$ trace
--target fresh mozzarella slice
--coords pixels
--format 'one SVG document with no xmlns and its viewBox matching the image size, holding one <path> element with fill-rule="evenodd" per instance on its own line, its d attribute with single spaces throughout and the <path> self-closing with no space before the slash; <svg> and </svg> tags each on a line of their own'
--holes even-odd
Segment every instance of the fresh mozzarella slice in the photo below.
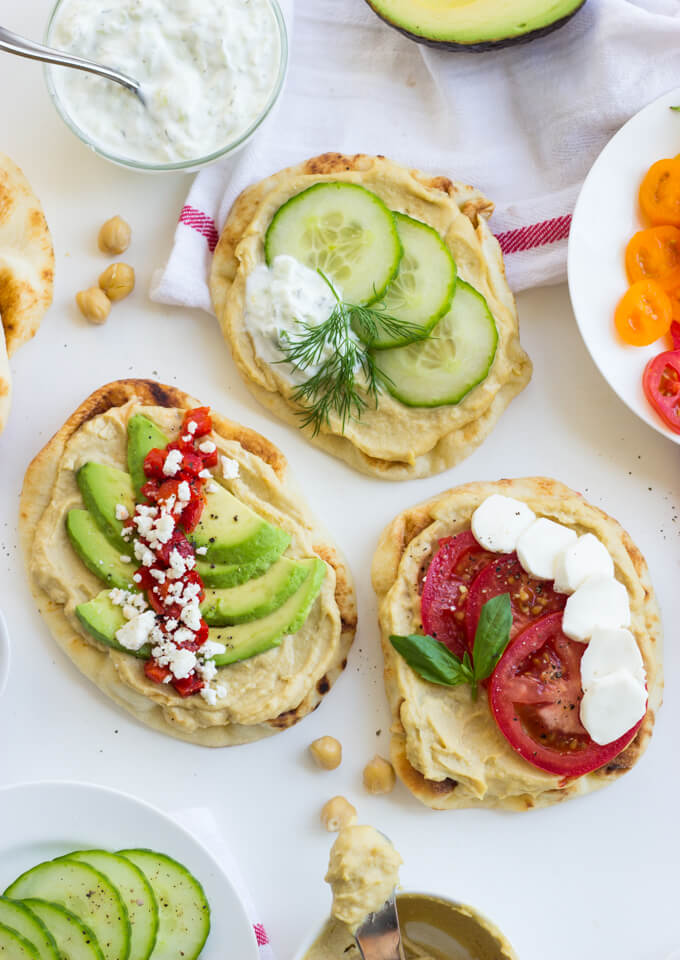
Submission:
<svg viewBox="0 0 680 960">
<path fill-rule="evenodd" d="M 596 576 L 588 578 L 567 600 L 563 618 L 563 632 L 571 639 L 586 643 L 597 628 L 610 628 L 629 627 L 631 620 L 628 594 L 624 585 L 611 577 Z"/>
<path fill-rule="evenodd" d="M 567 527 L 546 518 L 539 518 L 532 523 L 521 535 L 517 541 L 516 548 L 519 560 L 522 566 L 530 575 L 540 579 L 550 580 L 554 579 L 556 558 L 560 554 L 577 539 L 577 534 Z"/>
<path fill-rule="evenodd" d="M 473 535 L 479 544 L 487 550 L 499 553 L 510 553 L 514 551 L 519 537 L 536 519 L 535 514 L 525 503 L 514 498 L 493 494 L 487 498 L 474 512 L 471 519 L 471 527 Z"/>
<path fill-rule="evenodd" d="M 645 715 L 647 700 L 647 691 L 627 670 L 618 670 L 613 673 L 594 682 L 584 694 L 580 708 L 580 718 L 583 725 L 596 744 L 603 745 L 613 742 L 630 730 Z"/>
<path fill-rule="evenodd" d="M 614 577 L 614 566 L 613 561 L 608 551 L 602 542 L 592 534 L 587 533 L 568 546 L 565 551 L 558 556 L 555 565 L 555 580 L 554 587 L 557 592 L 571 594 L 589 577 L 598 575 L 609 577 Z"/>
<path fill-rule="evenodd" d="M 620 670 L 630 673 L 639 684 L 644 686 L 646 681 L 645 669 L 639 648 L 632 633 L 625 629 L 608 629 L 598 628 L 594 631 L 581 661 L 581 676 L 583 689 L 587 691 L 595 682 Z"/>
</svg>

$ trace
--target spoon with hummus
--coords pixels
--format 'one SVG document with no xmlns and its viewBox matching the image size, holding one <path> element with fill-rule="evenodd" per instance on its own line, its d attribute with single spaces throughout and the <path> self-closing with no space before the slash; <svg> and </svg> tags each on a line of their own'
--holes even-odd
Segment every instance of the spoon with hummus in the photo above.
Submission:
<svg viewBox="0 0 680 960">
<path fill-rule="evenodd" d="M 404 956 L 395 899 L 402 859 L 387 837 L 372 827 L 351 825 L 341 830 L 331 850 L 328 872 L 325 879 L 331 886 L 333 897 L 331 913 L 334 918 L 347 926 L 354 935 L 363 960 L 404 960 Z"/>
<path fill-rule="evenodd" d="M 92 73 L 120 84 L 137 96 L 143 106 L 146 106 L 140 83 L 129 76 L 116 70 L 86 59 L 71 55 L 43 45 L 21 36 L 3 27 L 0 27 L 0 50 L 23 57 L 53 64 L 66 66 L 83 71 Z"/>
</svg>

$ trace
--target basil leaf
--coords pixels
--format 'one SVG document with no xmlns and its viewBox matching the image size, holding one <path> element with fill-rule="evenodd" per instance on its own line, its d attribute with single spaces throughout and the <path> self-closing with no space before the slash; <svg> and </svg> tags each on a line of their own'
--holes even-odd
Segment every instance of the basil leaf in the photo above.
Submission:
<svg viewBox="0 0 680 960">
<path fill-rule="evenodd" d="M 512 623 L 512 611 L 509 593 L 505 593 L 490 599 L 483 605 L 476 630 L 473 651 L 474 677 L 475 683 L 485 680 L 490 676 L 509 642 Z"/>
<path fill-rule="evenodd" d="M 412 669 L 424 679 L 435 684 L 450 686 L 473 682 L 472 671 L 453 654 L 441 642 L 430 636 L 424 635 L 395 636 L 391 635 L 390 641 L 395 649 L 406 661 Z"/>
</svg>

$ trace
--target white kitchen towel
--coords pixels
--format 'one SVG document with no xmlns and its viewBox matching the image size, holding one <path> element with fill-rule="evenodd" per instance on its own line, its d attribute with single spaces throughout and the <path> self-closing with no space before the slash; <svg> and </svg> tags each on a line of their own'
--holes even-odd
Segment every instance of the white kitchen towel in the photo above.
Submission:
<svg viewBox="0 0 680 960">
<path fill-rule="evenodd" d="M 515 290 L 565 280 L 569 221 L 582 180 L 601 149 L 619 127 L 647 103 L 680 84 L 680 0 L 589 0 L 565 27 L 537 41 L 487 53 L 448 52 L 413 43 L 380 21 L 363 0 L 296 0 L 288 81 L 277 109 L 243 153 L 197 175 L 182 212 L 169 261 L 155 276 L 151 296 L 158 301 L 211 309 L 207 278 L 211 254 L 230 206 L 243 187 L 302 159 L 327 151 L 379 153 L 407 165 L 474 184 L 497 203 L 491 225 L 504 251 L 510 283 Z M 680 115 L 669 115 L 669 123 L 677 122 L 680 147 Z M 292 0 L 287 0 L 287 16 L 290 23 Z"/>
<path fill-rule="evenodd" d="M 207 808 L 201 807 L 175 811 L 172 816 L 179 824 L 192 834 L 210 851 L 234 886 L 245 908 L 253 928 L 259 951 L 260 960 L 276 960 L 267 933 L 250 895 L 239 867 L 228 846 L 213 814 Z"/>
</svg>

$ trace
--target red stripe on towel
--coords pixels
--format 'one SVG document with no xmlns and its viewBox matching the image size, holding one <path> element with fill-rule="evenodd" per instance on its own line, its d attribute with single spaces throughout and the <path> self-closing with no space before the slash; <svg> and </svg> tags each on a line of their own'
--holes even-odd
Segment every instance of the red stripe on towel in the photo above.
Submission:
<svg viewBox="0 0 680 960">
<path fill-rule="evenodd" d="M 263 946 L 269 944 L 269 939 L 267 934 L 262 924 L 254 924 L 254 929 L 258 946 Z"/>
<path fill-rule="evenodd" d="M 571 215 L 566 215 L 528 226 L 514 229 L 497 235 L 503 254 L 507 255 L 555 243 L 568 237 L 571 224 Z"/>
<path fill-rule="evenodd" d="M 208 244 L 210 251 L 214 252 L 219 239 L 219 234 L 214 220 L 206 214 L 191 206 L 185 205 L 182 210 L 178 221 L 195 230 L 205 238 Z"/>
</svg>

